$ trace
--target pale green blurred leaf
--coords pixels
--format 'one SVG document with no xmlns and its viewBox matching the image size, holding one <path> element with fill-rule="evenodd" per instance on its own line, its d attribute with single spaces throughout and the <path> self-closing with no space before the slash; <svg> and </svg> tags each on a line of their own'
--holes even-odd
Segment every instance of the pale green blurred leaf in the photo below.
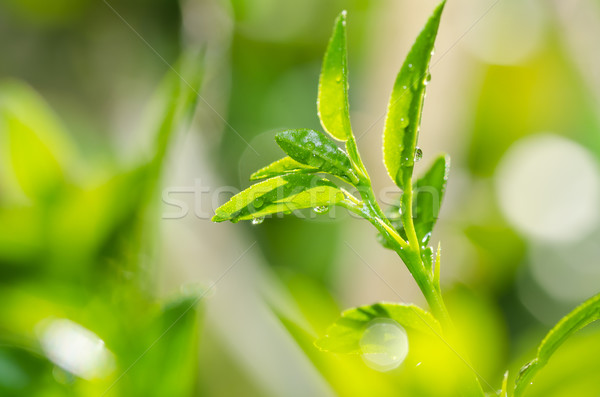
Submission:
<svg viewBox="0 0 600 397">
<path fill-rule="evenodd" d="M 320 349 L 334 353 L 357 354 L 362 353 L 359 343 L 367 326 L 375 319 L 390 319 L 395 321 L 405 328 L 432 335 L 441 334 L 441 327 L 437 320 L 430 314 L 417 306 L 394 303 L 379 303 L 350 309 L 343 312 L 340 318 L 327 330 L 326 335 L 315 342 Z"/>
<path fill-rule="evenodd" d="M 122 395 L 141 395 L 151 397 L 161 397 L 165 396 L 184 397 L 194 395 L 197 385 L 198 355 L 198 310 L 199 296 L 186 296 L 177 298 L 164 304 L 153 320 L 148 324 L 144 330 L 138 329 L 139 335 L 135 345 L 137 350 L 132 350 L 128 359 L 133 362 L 120 362 L 120 371 L 125 371 L 131 364 L 135 363 L 125 375 L 124 379 L 115 384 L 115 388 L 122 390 Z"/>
<path fill-rule="evenodd" d="M 5 185 L 10 183 L 11 179 L 17 182 L 24 193 L 31 199 L 37 201 L 46 201 L 55 196 L 68 179 L 69 167 L 72 166 L 73 150 L 61 124 L 45 102 L 35 91 L 28 86 L 18 81 L 5 81 L 0 86 L 0 132 L 3 141 L 8 140 L 8 144 L 3 154 L 10 163 L 4 162 L 2 172 Z"/>
<path fill-rule="evenodd" d="M 160 111 L 160 119 L 155 122 L 158 126 L 156 133 L 156 147 L 154 159 L 158 166 L 162 162 L 175 133 L 178 129 L 186 126 L 190 121 L 200 97 L 200 92 L 204 75 L 204 54 L 198 54 L 188 53 L 181 56 L 174 70 L 170 71 L 158 92 L 161 99 L 165 100 L 163 107 Z"/>
</svg>

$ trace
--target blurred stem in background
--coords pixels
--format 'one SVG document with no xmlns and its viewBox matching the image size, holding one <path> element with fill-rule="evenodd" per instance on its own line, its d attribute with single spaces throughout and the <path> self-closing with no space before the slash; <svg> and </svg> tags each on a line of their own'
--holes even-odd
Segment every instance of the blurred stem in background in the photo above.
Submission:
<svg viewBox="0 0 600 397">
<path fill-rule="evenodd" d="M 18 81 L 8 80 L 0 83 L 0 148 L 1 154 L 0 247 L 1 297 L 4 302 L 0 311 L 0 393 L 7 396 L 100 395 L 190 396 L 197 390 L 197 304 L 206 291 L 193 290 L 160 302 L 154 296 L 156 269 L 150 248 L 155 245 L 153 213 L 166 153 L 175 133 L 188 125 L 197 103 L 203 75 L 203 56 L 186 54 L 175 65 L 177 71 L 168 73 L 157 95 L 152 135 L 153 143 L 149 155 L 135 154 L 137 159 L 125 165 L 114 162 L 109 168 L 100 168 L 79 151 L 78 145 L 50 108 L 32 88 Z"/>
</svg>

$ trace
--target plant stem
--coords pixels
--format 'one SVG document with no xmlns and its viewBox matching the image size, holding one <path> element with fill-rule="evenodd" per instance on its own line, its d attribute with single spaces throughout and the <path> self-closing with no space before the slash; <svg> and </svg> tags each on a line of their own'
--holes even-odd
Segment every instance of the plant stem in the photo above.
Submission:
<svg viewBox="0 0 600 397">
<path fill-rule="evenodd" d="M 360 181 L 364 181 L 362 180 L 370 181 L 368 173 L 359 153 L 355 138 L 354 139 L 354 134 L 350 134 L 350 136 L 346 142 L 346 148 L 350 159 L 354 169 L 358 172 Z"/>
<path fill-rule="evenodd" d="M 368 220 L 385 238 L 407 267 L 424 296 L 433 314 L 442 326 L 444 333 L 455 338 L 453 326 L 439 287 L 439 249 L 435 259 L 433 272 L 428 270 L 423 261 L 420 244 L 414 225 L 412 209 L 413 194 L 411 174 L 403 182 L 405 188 L 401 199 L 402 219 L 408 242 L 402 238 L 381 209 L 374 194 L 368 174 L 360 157 L 355 141 L 352 136 L 346 143 L 347 150 L 355 171 L 358 175 L 359 181 L 356 186 L 363 201 L 359 201 L 353 196 L 348 193 L 348 198 L 339 204 L 350 211 Z M 483 397 L 484 393 L 476 376 L 469 384 L 466 396 Z"/>
<path fill-rule="evenodd" d="M 408 177 L 405 178 L 403 185 L 404 186 L 403 193 L 401 197 L 401 210 L 402 222 L 410 245 L 412 245 L 420 256 L 420 242 L 417 237 L 413 219 L 413 193 L 411 172 Z"/>
<path fill-rule="evenodd" d="M 363 200 L 362 207 L 353 200 L 346 200 L 340 205 L 370 221 L 373 225 L 387 240 L 408 268 L 428 303 L 434 315 L 444 327 L 449 327 L 451 322 L 439 288 L 436 288 L 433 274 L 426 269 L 421 256 L 421 248 L 416 233 L 412 216 L 412 201 L 413 197 L 412 180 L 412 172 L 407 174 L 403 184 L 405 188 L 402 197 L 402 221 L 409 241 L 404 241 L 394 228 L 381 209 L 373 191 L 368 173 L 361 158 L 354 136 L 352 134 L 346 143 L 346 147 L 353 166 L 359 177 L 359 181 L 356 185 Z"/>
<path fill-rule="evenodd" d="M 435 287 L 434 281 L 432 275 L 427 272 L 420 256 L 420 251 L 415 249 L 408 243 L 403 240 L 384 215 L 378 204 L 374 199 L 374 195 L 370 186 L 361 189 L 361 194 L 365 201 L 361 207 L 348 200 L 341 203 L 340 205 L 366 219 L 383 235 L 394 250 L 405 264 L 422 292 L 430 307 L 434 315 L 446 329 L 451 323 L 448 313 L 439 289 Z"/>
</svg>

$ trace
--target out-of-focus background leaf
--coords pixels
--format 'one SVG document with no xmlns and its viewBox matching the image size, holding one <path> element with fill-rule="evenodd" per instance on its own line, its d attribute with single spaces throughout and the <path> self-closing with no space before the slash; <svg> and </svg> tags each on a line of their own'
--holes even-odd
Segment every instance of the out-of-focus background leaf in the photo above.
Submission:
<svg viewBox="0 0 600 397">
<path fill-rule="evenodd" d="M 425 305 L 416 286 L 393 252 L 380 248 L 370 226 L 334 207 L 327 213 L 267 218 L 261 225 L 210 224 L 213 210 L 248 185 L 251 173 L 285 156 L 273 140 L 277 132 L 295 127 L 321 130 L 316 113 L 317 82 L 332 23 L 342 9 L 348 10 L 350 112 L 355 134 L 381 203 L 393 205 L 398 191 L 387 177 L 381 158 L 381 135 L 386 106 L 397 71 L 437 1 L 349 0 L 322 1 L 228 0 L 74 1 L 4 0 L 0 6 L 0 286 L 0 394 L 11 396 L 108 395 L 296 396 L 453 395 L 459 362 L 444 343 L 429 345 L 414 337 L 405 363 L 385 374 L 371 369 L 358 357 L 348 358 L 318 351 L 313 344 L 344 309 L 385 300 Z M 415 171 L 421 175 L 441 151 L 451 154 L 452 164 L 446 197 L 431 242 L 442 241 L 442 286 L 473 366 L 479 371 L 485 391 L 499 389 L 504 370 L 509 367 L 512 379 L 522 364 L 534 357 L 535 347 L 557 319 L 600 290 L 600 205 L 600 83 L 598 50 L 600 4 L 594 0 L 560 1 L 524 0 L 457 0 L 447 3 L 432 63 L 419 144 L 424 154 Z M 598 328 L 593 326 L 570 338 L 540 373 L 527 395 L 552 396 L 596 396 L 600 391 L 596 372 Z M 104 342 L 104 362 L 93 374 L 79 371 L 63 359 L 79 357 L 79 368 L 85 367 L 85 354 L 57 355 L 48 346 L 66 336 L 81 335 Z M 187 115 L 197 100 L 197 111 L 187 135 L 184 123 L 173 130 L 167 116 Z M 189 63 L 188 51 L 203 53 L 203 67 L 188 69 Z M 195 320 L 200 307 L 203 321 Z"/>
</svg>

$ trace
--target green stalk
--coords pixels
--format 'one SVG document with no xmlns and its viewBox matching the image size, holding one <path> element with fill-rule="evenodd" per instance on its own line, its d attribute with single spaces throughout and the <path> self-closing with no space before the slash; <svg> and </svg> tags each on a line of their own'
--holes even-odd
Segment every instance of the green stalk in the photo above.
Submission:
<svg viewBox="0 0 600 397">
<path fill-rule="evenodd" d="M 416 251 L 420 259 L 420 242 L 417 237 L 414 225 L 412 204 L 413 202 L 413 194 L 412 171 L 411 169 L 411 173 L 407 176 L 403 182 L 404 190 L 401 199 L 401 213 L 403 225 L 410 245 L 415 248 Z"/>
<path fill-rule="evenodd" d="M 434 281 L 431 275 L 427 272 L 420 256 L 420 251 L 417 244 L 417 250 L 414 249 L 415 246 L 403 240 L 384 215 L 376 200 L 370 184 L 366 186 L 361 184 L 360 193 L 364 200 L 362 208 L 349 201 L 341 203 L 343 207 L 366 219 L 384 236 L 407 267 L 422 292 L 430 307 L 433 313 L 444 327 L 450 326 L 450 318 L 439 289 L 435 287 Z"/>
</svg>

